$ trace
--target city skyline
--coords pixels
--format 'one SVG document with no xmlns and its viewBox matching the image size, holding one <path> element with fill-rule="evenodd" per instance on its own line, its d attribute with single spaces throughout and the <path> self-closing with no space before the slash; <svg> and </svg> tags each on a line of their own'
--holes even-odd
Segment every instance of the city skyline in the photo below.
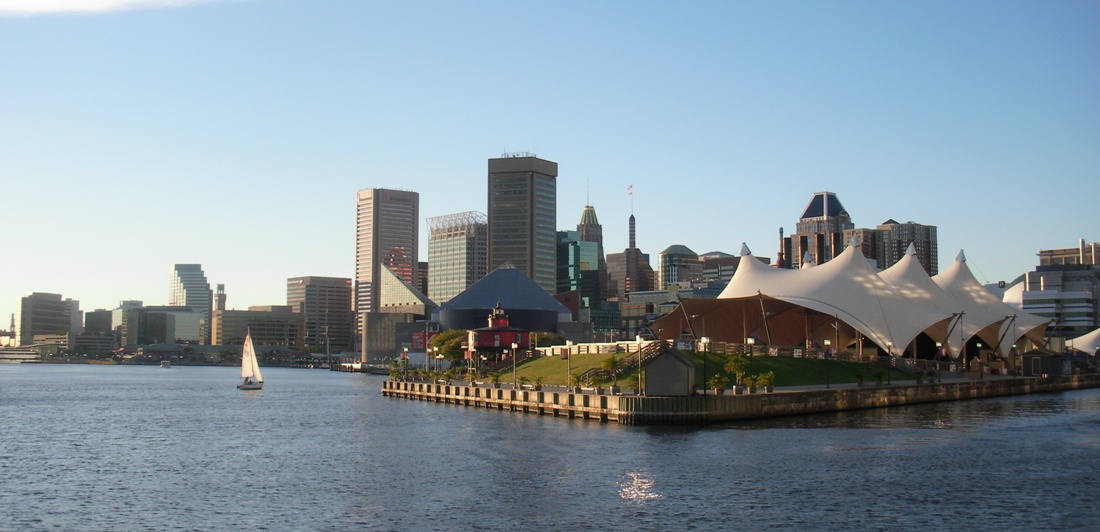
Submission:
<svg viewBox="0 0 1100 532">
<path fill-rule="evenodd" d="M 671 245 L 736 254 L 744 241 L 756 256 L 776 258 L 779 227 L 792 234 L 806 198 L 830 190 L 844 203 L 856 228 L 874 228 L 888 219 L 938 226 L 940 270 L 962 249 L 981 282 L 1009 281 L 1038 265 L 1038 251 L 1100 240 L 1094 198 L 1100 189 L 1100 6 L 1095 2 L 970 2 L 948 6 L 865 2 L 692 4 L 626 3 L 547 5 L 411 3 L 220 1 L 118 10 L 105 4 L 84 3 L 89 14 L 15 12 L 11 2 L 0 1 L 0 46 L 17 52 L 4 58 L 5 88 L 0 103 L 0 172 L 4 193 L 5 260 L 0 262 L 0 314 L 6 324 L 22 296 L 38 291 L 80 301 L 82 311 L 115 307 L 122 299 L 167 304 L 166 275 L 175 263 L 201 263 L 211 285 L 225 284 L 229 309 L 285 303 L 286 279 L 302 276 L 354 277 L 355 191 L 367 188 L 407 189 L 421 194 L 419 255 L 427 258 L 427 217 L 485 209 L 485 160 L 522 150 L 559 164 L 556 230 L 570 229 L 588 204 L 600 214 L 607 254 L 627 248 L 627 218 L 636 215 L 638 248 L 652 257 Z M 541 39 L 508 39 L 516 26 Z M 36 2 L 40 10 L 65 3 Z"/>
</svg>

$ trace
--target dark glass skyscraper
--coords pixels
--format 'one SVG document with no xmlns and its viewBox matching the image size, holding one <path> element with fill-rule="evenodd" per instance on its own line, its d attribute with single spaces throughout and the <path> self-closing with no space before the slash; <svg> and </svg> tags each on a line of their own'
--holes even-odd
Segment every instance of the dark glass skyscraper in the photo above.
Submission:
<svg viewBox="0 0 1100 532">
<path fill-rule="evenodd" d="M 497 159 L 488 159 L 488 270 L 492 271 L 506 263 L 510 263 L 529 277 L 550 294 L 556 292 L 556 191 L 557 163 L 541 159 L 529 154 L 509 154 Z"/>
</svg>

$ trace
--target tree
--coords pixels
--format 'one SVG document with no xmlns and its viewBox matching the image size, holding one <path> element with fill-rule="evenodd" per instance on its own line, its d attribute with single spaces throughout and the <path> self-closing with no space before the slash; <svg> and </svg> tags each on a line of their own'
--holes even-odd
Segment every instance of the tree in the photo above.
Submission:
<svg viewBox="0 0 1100 532">
<path fill-rule="evenodd" d="M 603 371 L 606 371 L 613 383 L 617 384 L 617 377 L 620 369 L 618 360 L 613 355 L 609 356 L 601 362 L 600 367 Z"/>
<path fill-rule="evenodd" d="M 431 338 L 431 347 L 438 347 L 440 352 L 452 365 L 461 363 L 465 357 L 465 353 L 462 347 L 467 338 L 467 331 L 459 329 L 450 329 L 439 333 Z"/>
<path fill-rule="evenodd" d="M 741 355 L 737 354 L 729 357 L 725 363 L 724 368 L 726 372 L 735 376 L 735 385 L 742 385 L 745 372 L 748 365 L 747 360 Z"/>
</svg>

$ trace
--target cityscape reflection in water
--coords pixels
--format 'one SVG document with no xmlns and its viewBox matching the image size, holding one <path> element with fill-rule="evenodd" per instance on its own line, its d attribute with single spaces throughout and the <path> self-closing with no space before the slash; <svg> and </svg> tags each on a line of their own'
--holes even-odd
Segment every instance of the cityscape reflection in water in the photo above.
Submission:
<svg viewBox="0 0 1100 532">
<path fill-rule="evenodd" d="M 185 529 L 364 530 L 630 529 L 706 528 L 893 529 L 925 526 L 952 529 L 1094 529 L 1100 468 L 1100 389 L 777 419 L 702 427 L 634 427 L 387 398 L 380 396 L 381 376 L 271 367 L 262 392 L 237 391 L 237 368 L 55 365 L 0 365 L 0 508 L 0 529 Z"/>
</svg>

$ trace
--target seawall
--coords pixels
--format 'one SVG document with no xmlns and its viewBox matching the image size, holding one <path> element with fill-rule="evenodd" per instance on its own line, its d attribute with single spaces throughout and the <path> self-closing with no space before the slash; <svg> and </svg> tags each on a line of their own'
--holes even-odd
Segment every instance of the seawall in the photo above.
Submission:
<svg viewBox="0 0 1100 532">
<path fill-rule="evenodd" d="M 580 392 L 558 387 L 516 389 L 426 382 L 385 381 L 381 392 L 386 396 L 513 411 L 596 420 L 633 425 L 704 425 L 709 423 L 887 407 L 936 402 L 976 399 L 1036 393 L 1047 393 L 1100 387 L 1100 375 L 1091 374 L 1044 378 L 1006 378 L 972 381 L 958 381 L 923 384 L 904 384 L 812 390 L 779 390 L 768 393 L 674 397 L 615 395 Z"/>
</svg>

